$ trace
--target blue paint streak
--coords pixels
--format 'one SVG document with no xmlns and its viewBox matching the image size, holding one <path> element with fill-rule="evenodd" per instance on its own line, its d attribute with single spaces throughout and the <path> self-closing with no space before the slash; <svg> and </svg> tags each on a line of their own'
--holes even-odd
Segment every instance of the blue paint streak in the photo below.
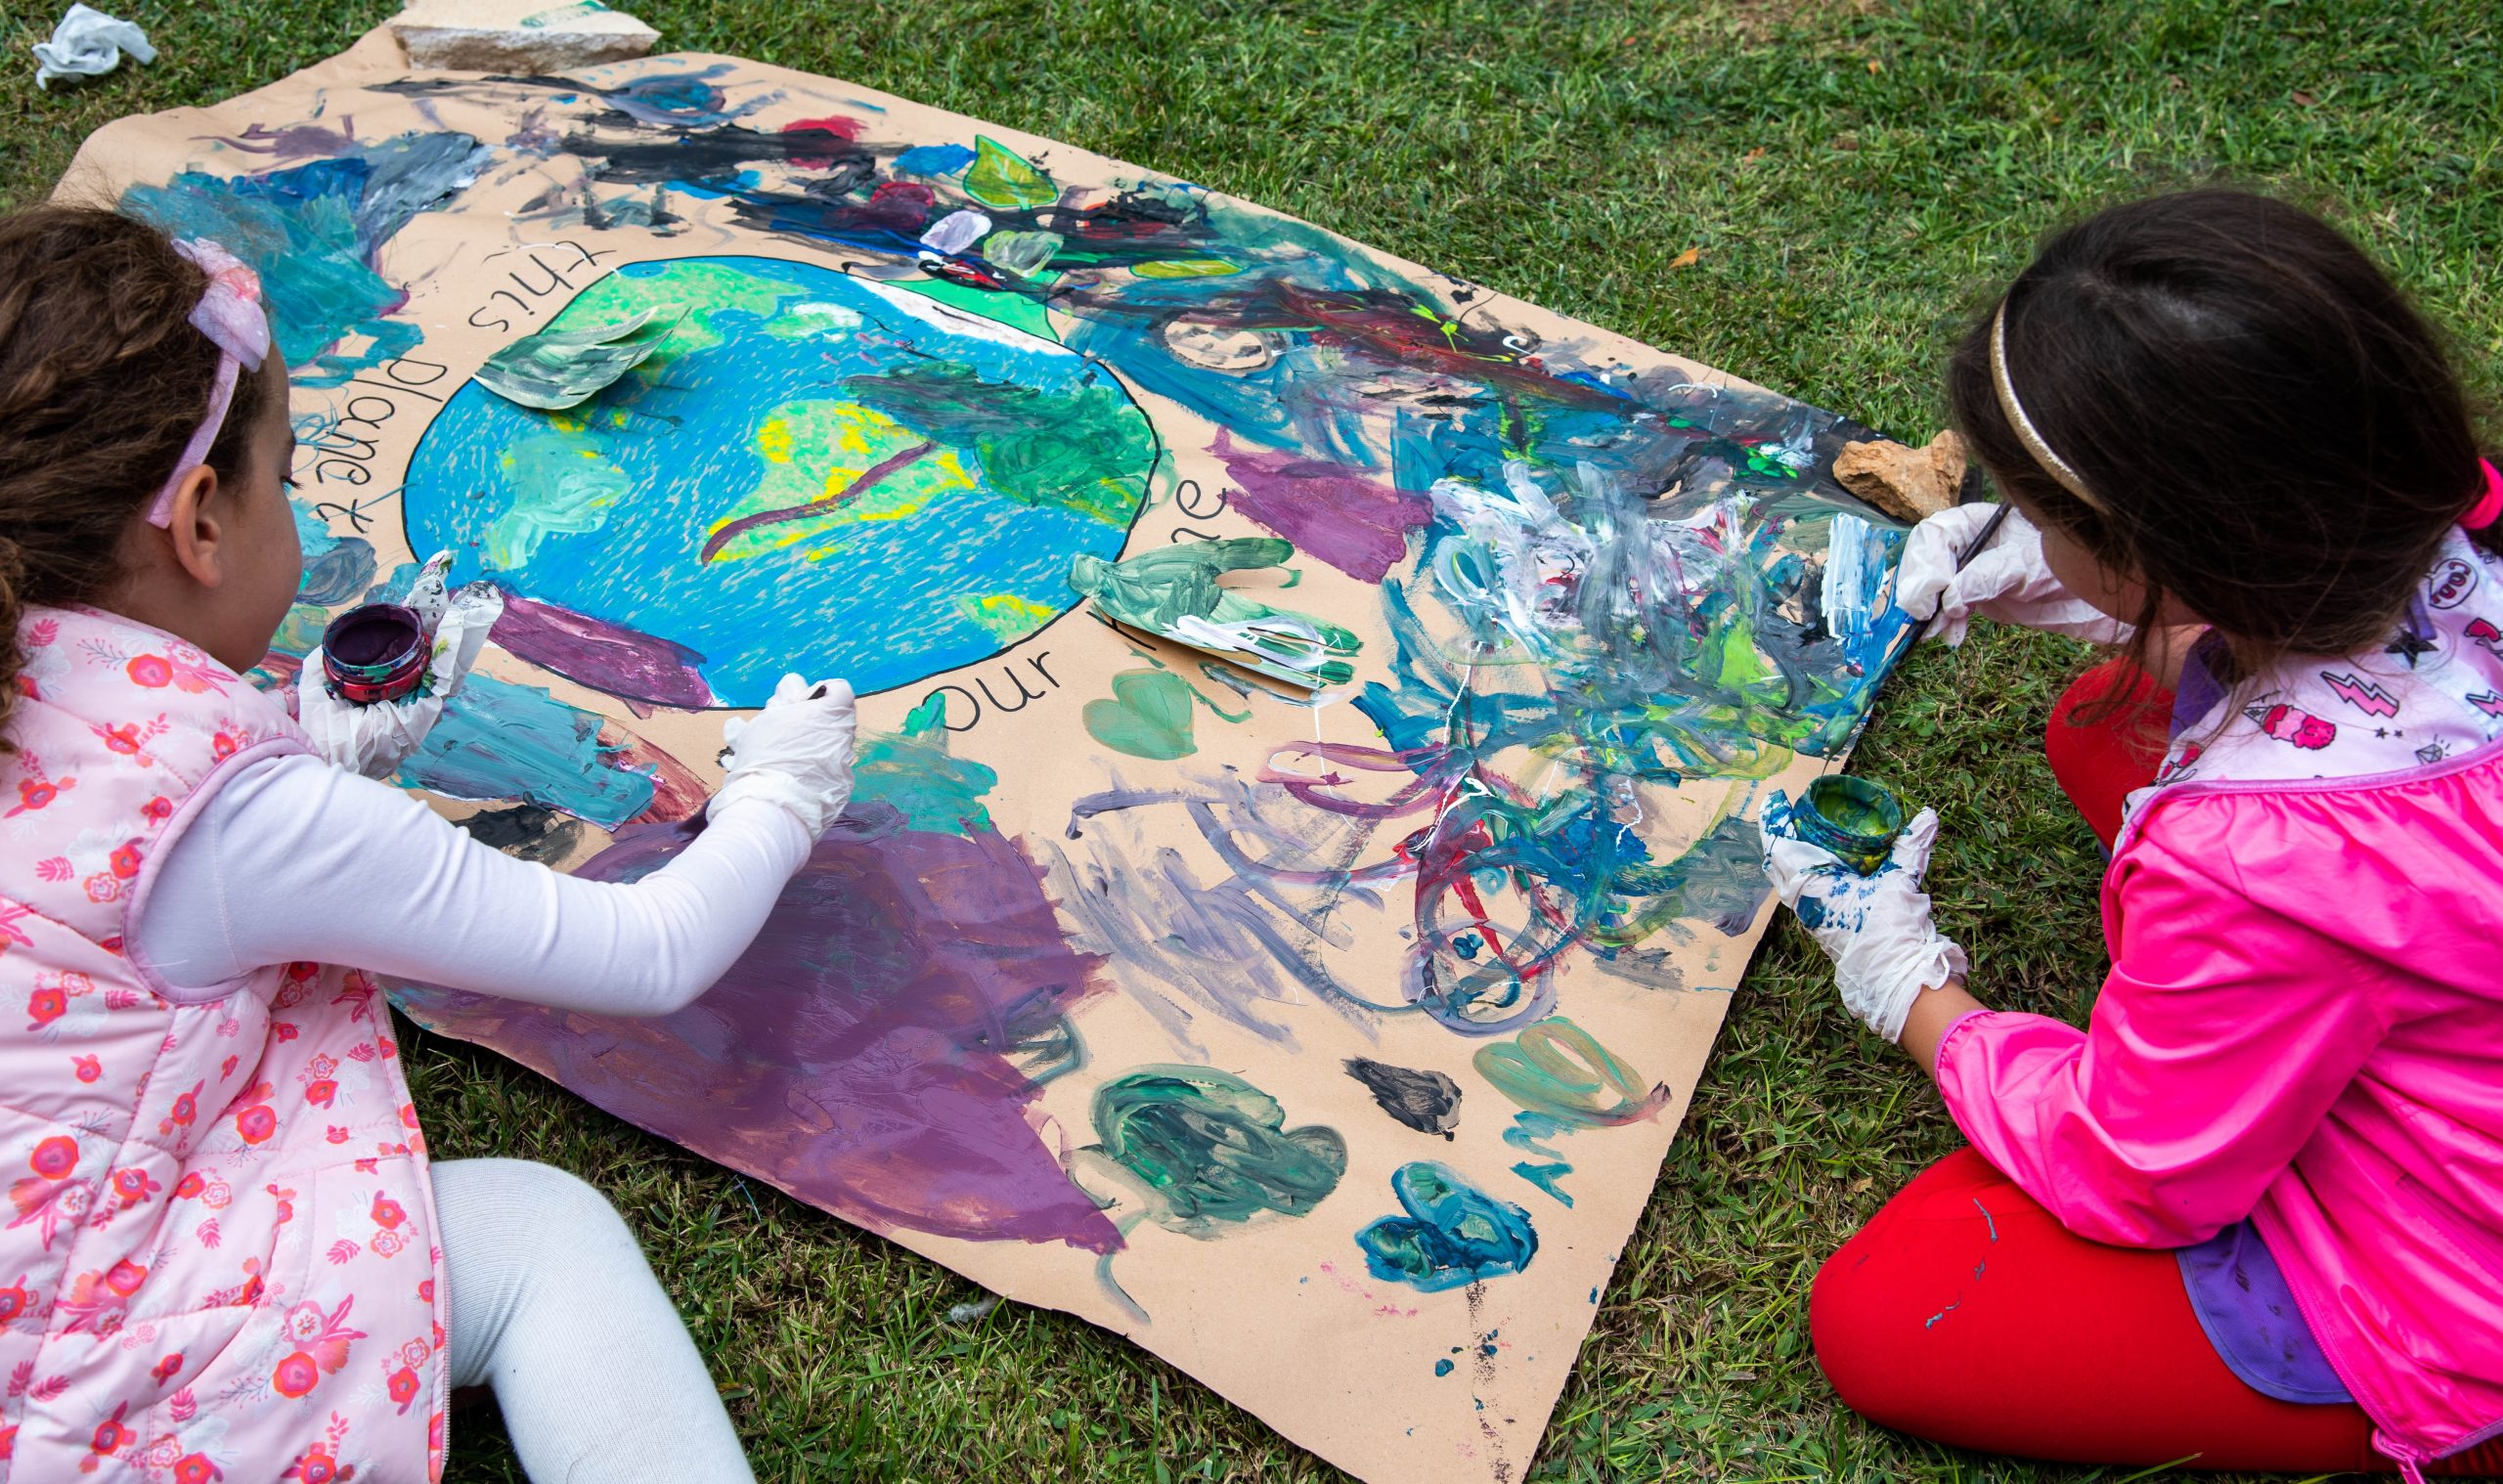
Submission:
<svg viewBox="0 0 2503 1484">
<path fill-rule="evenodd" d="M 1539 1164 L 1523 1160 L 1512 1165 L 1513 1172 L 1534 1185 L 1569 1208 L 1575 1204 L 1572 1196 L 1560 1188 L 1560 1179 L 1572 1172 L 1573 1166 L 1566 1163 Z"/>
<path fill-rule="evenodd" d="M 977 152 L 969 147 L 951 144 L 918 147 L 904 151 L 896 157 L 893 164 L 894 172 L 936 177 L 953 176 L 961 172 L 977 160 Z"/>
<path fill-rule="evenodd" d="M 596 739 L 602 718 L 554 699 L 548 690 L 471 674 L 400 776 L 400 783 L 465 800 L 520 801 L 563 811 L 613 830 L 651 807 L 656 781 L 647 773 L 615 765 Z"/>
</svg>

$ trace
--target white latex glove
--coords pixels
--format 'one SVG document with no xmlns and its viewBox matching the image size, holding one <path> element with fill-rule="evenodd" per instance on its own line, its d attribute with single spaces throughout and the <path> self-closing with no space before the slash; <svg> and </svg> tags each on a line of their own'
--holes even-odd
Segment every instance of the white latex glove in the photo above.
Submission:
<svg viewBox="0 0 2503 1484">
<path fill-rule="evenodd" d="M 739 799 L 755 798 L 775 804 L 797 818 L 813 839 L 820 838 L 850 801 L 856 720 L 854 690 L 846 680 L 810 683 L 797 675 L 784 675 L 765 708 L 751 719 L 733 718 L 724 724 L 725 779 L 707 807 L 708 820 Z"/>
<path fill-rule="evenodd" d="M 1898 1041 L 1912 1004 L 1923 989 L 1940 986 L 1967 972 L 1969 965 L 1962 948 L 1935 932 L 1929 896 L 1920 889 L 1939 824 L 1934 809 L 1921 809 L 1896 841 L 1888 861 L 1864 878 L 1827 851 L 1791 836 L 1791 801 L 1778 789 L 1769 799 L 1760 819 L 1766 871 L 1781 900 L 1792 908 L 1834 963 L 1837 982 L 1847 1009 L 1888 1042 Z"/>
<path fill-rule="evenodd" d="M 322 651 L 318 647 L 305 656 L 298 681 L 298 719 L 315 752 L 334 764 L 368 777 L 388 780 L 417 748 L 439 719 L 446 700 L 457 693 L 505 607 L 502 592 L 478 584 L 450 598 L 433 637 L 427 682 L 417 699 L 356 705 L 331 696 L 324 673 Z"/>
<path fill-rule="evenodd" d="M 1915 618 L 1933 618 L 1925 636 L 1954 646 L 1963 642 L 1971 615 L 2099 642 L 2120 642 L 2132 629 L 2069 593 L 2043 561 L 2041 532 L 2013 508 L 1990 545 L 1958 572 L 1955 559 L 1998 507 L 1985 502 L 1954 506 L 1922 520 L 1910 535 L 1896 579 L 1895 603 Z"/>
</svg>

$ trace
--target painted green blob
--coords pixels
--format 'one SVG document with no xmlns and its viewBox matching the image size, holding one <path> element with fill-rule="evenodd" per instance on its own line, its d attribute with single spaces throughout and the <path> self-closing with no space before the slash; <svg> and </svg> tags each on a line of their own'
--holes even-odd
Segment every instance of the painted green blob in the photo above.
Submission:
<svg viewBox="0 0 2503 1484">
<path fill-rule="evenodd" d="M 1667 1085 L 1648 1087 L 1637 1071 L 1606 1049 L 1587 1031 L 1561 1016 L 1552 1016 L 1521 1030 L 1511 1042 L 1482 1045 L 1472 1060 L 1478 1073 L 1518 1106 L 1570 1127 L 1603 1127 L 1632 1122 L 1656 1113 L 1669 1097 Z"/>
<path fill-rule="evenodd" d="M 524 570 L 541 544 L 550 536 L 596 531 L 631 491 L 624 471 L 600 456 L 594 440 L 558 424 L 515 443 L 501 456 L 515 493 L 512 504 L 485 528 L 486 558 L 491 568 L 510 572 Z"/>
<path fill-rule="evenodd" d="M 1241 272 L 1240 266 L 1226 260 L 1209 257 L 1183 258 L 1143 261 L 1132 265 L 1132 272 L 1141 277 L 1156 279 L 1182 279 L 1230 276 Z"/>
<path fill-rule="evenodd" d="M 1059 199 L 1059 189 L 1033 165 L 988 137 L 977 137 L 977 157 L 962 179 L 966 194 L 981 204 L 1000 210 L 1030 209 L 1052 204 Z"/>
<path fill-rule="evenodd" d="M 1118 1169 L 1144 1197 L 1149 1218 L 1174 1232 L 1207 1238 L 1270 1211 L 1297 1217 L 1308 1213 L 1337 1187 L 1346 1168 L 1346 1147 L 1336 1130 L 1316 1125 L 1286 1130 L 1284 1111 L 1274 1099 L 1238 1077 L 1207 1067 L 1157 1066 L 1140 1069 L 1105 1084 L 1094 1098 L 1092 1120 L 1102 1144 L 1083 1153 Z"/>
<path fill-rule="evenodd" d="M 1208 650 L 1210 634 L 1188 631 L 1186 619 L 1224 631 L 1234 647 L 1223 651 L 1257 671 L 1307 684 L 1339 684 L 1353 677 L 1351 660 L 1361 648 L 1353 632 L 1294 610 L 1271 606 L 1217 582 L 1221 573 L 1277 567 L 1294 553 L 1292 544 L 1276 538 L 1235 538 L 1182 543 L 1148 550 L 1115 564 L 1084 554 L 1074 561 L 1070 586 L 1094 600 L 1100 612 L 1115 623 Z"/>
<path fill-rule="evenodd" d="M 1191 687 L 1178 677 L 1161 670 L 1132 670 L 1113 677 L 1113 698 L 1088 701 L 1083 713 L 1085 728 L 1098 742 L 1129 756 L 1167 761 L 1190 756 L 1196 750 L 1193 738 L 1193 698 Z"/>
<path fill-rule="evenodd" d="M 936 444 L 972 453 L 991 488 L 1007 498 L 1032 505 L 1058 507 L 1116 526 L 1126 525 L 1145 498 L 1145 474 L 1156 454 L 1151 427 L 1126 401 L 1077 387 L 1058 394 L 1011 383 L 986 381 L 967 367 L 935 362 L 884 374 L 849 376 L 843 381 L 846 394 Z"/>
<path fill-rule="evenodd" d="M 1046 269 L 1064 244 L 1065 239 L 1059 234 L 1046 231 L 998 231 L 982 240 L 983 256 L 995 266 L 1022 277 L 1032 277 Z"/>
<path fill-rule="evenodd" d="M 1037 298 L 974 286 L 940 278 L 894 281 L 889 287 L 909 292 L 1058 344 L 1060 338 L 1042 302 Z"/>
<path fill-rule="evenodd" d="M 860 740 L 854 777 L 854 801 L 886 804 L 900 811 L 911 829 L 970 837 L 992 827 L 984 800 L 998 779 L 994 770 L 979 763 L 949 756 L 944 719 L 945 694 L 936 692 L 908 715 L 901 733 L 866 735 Z"/>
<path fill-rule="evenodd" d="M 517 341 L 491 355 L 475 377 L 491 391 L 520 405 L 544 411 L 572 409 L 607 388 L 658 351 L 682 314 L 654 323 L 664 312 L 652 306 L 621 322 L 579 330 L 550 328 Z"/>
</svg>

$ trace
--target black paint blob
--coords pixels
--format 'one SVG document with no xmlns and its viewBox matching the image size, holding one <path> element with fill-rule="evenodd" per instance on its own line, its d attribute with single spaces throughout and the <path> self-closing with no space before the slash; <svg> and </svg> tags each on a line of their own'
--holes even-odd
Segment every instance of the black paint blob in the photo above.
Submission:
<svg viewBox="0 0 2503 1484">
<path fill-rule="evenodd" d="M 571 818 L 536 805 L 521 805 L 506 808 L 486 810 L 455 822 L 482 843 L 525 860 L 553 865 L 568 857 L 580 841 L 580 826 Z"/>
<path fill-rule="evenodd" d="M 1348 1073 L 1366 1086 L 1382 1109 L 1399 1122 L 1418 1131 L 1453 1139 L 1463 1091 L 1451 1077 L 1437 1071 L 1409 1069 L 1353 1057 L 1343 1064 Z"/>
</svg>

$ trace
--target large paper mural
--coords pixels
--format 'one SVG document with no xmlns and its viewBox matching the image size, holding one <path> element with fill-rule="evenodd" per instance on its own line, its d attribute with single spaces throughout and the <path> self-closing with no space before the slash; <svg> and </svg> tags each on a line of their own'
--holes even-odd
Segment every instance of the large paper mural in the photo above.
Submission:
<svg viewBox="0 0 2503 1484">
<path fill-rule="evenodd" d="M 696 832 L 726 715 L 761 702 L 783 670 L 851 677 L 864 697 L 857 798 L 724 982 L 684 1013 L 604 1021 L 409 984 L 395 998 L 420 1024 L 494 1047 L 609 1111 L 1026 1301 L 1074 1311 L 1162 1354 L 1323 1456 L 1373 1481 L 1521 1478 L 1769 910 L 1750 822 L 1763 793 L 1838 764 L 1905 625 L 1886 599 L 1901 533 L 1833 485 L 1830 457 L 1861 430 L 1824 413 L 1190 184 L 834 81 L 727 59 L 669 56 L 549 79 L 408 73 L 382 39 L 229 105 L 120 122 L 91 140 L 80 168 L 176 231 L 218 238 L 263 273 L 294 377 L 305 589 L 265 669 L 283 678 L 333 612 L 390 589 L 438 546 L 508 597 L 488 660 L 403 780 L 496 847 L 611 881 L 657 869 Z"/>
</svg>

